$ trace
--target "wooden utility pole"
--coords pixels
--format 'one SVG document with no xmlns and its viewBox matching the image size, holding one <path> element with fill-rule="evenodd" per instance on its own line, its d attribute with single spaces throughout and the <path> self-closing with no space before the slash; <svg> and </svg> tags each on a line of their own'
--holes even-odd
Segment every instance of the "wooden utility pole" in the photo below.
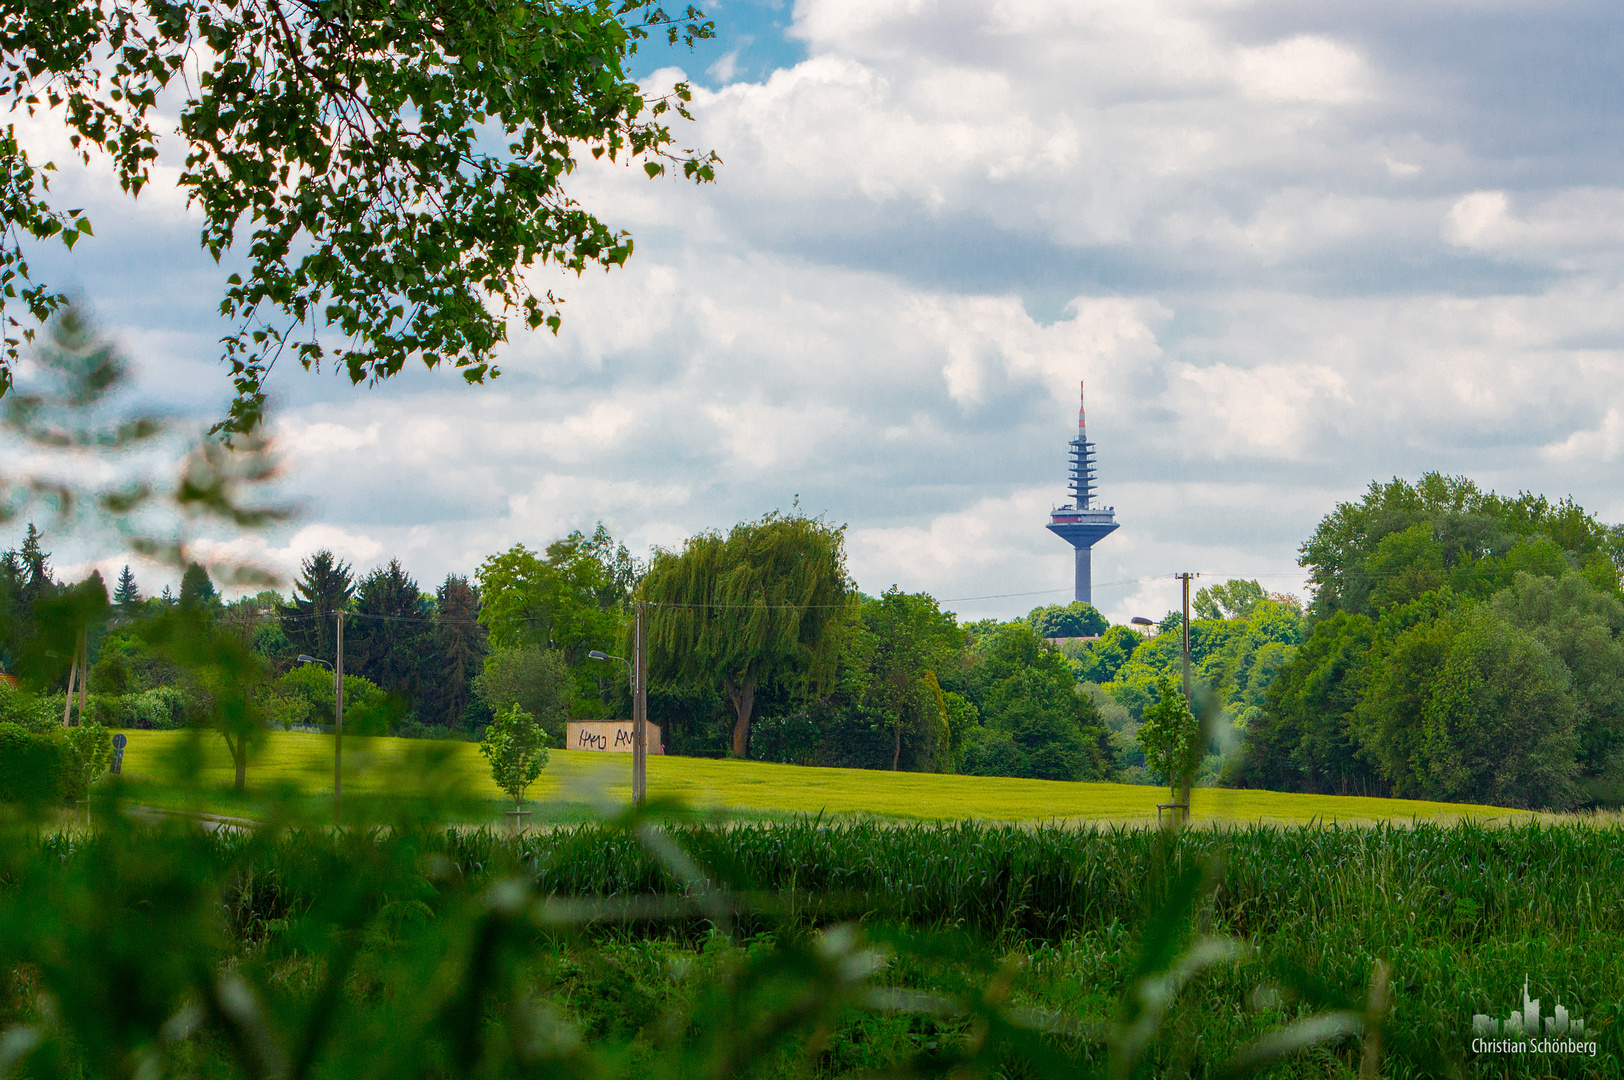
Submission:
<svg viewBox="0 0 1624 1080">
<path fill-rule="evenodd" d="M 633 769 L 632 796 L 634 806 L 642 806 L 647 798 L 646 768 L 647 764 L 647 636 L 647 601 L 641 601 L 635 606 L 634 651 L 632 665 L 633 691 Z"/>
<path fill-rule="evenodd" d="M 336 616 L 335 695 L 335 754 L 334 777 L 335 823 L 337 822 L 342 790 L 342 747 L 344 700 L 344 611 L 338 611 Z"/>
<path fill-rule="evenodd" d="M 1175 575 L 1182 582 L 1182 614 L 1181 627 L 1182 639 L 1181 646 L 1182 689 L 1186 705 L 1190 707 L 1193 715 L 1194 709 L 1191 694 L 1190 667 L 1190 585 L 1193 578 L 1199 576 L 1188 571 Z M 1191 777 L 1187 771 L 1182 777 L 1183 803 L 1186 822 L 1189 816 Z"/>
<path fill-rule="evenodd" d="M 82 626 L 79 645 L 79 654 L 81 659 L 79 693 L 79 722 L 83 723 L 87 705 L 88 663 L 88 626 Z"/>
<path fill-rule="evenodd" d="M 78 674 L 79 666 L 79 655 L 76 647 L 70 666 L 70 671 L 67 686 L 67 692 L 62 721 L 62 725 L 65 729 L 70 726 L 70 719 L 75 697 L 75 680 Z"/>
<path fill-rule="evenodd" d="M 1190 582 L 1197 575 L 1187 572 L 1174 575 L 1181 582 L 1183 595 L 1181 628 L 1182 638 L 1181 658 L 1182 668 L 1182 689 L 1187 703 L 1190 699 L 1190 635 L 1189 630 L 1190 608 Z"/>
<path fill-rule="evenodd" d="M 63 718 L 63 728 L 75 726 L 72 716 L 76 700 L 78 708 L 78 723 L 83 723 L 87 702 L 88 660 L 88 627 L 82 627 L 71 662 Z"/>
</svg>

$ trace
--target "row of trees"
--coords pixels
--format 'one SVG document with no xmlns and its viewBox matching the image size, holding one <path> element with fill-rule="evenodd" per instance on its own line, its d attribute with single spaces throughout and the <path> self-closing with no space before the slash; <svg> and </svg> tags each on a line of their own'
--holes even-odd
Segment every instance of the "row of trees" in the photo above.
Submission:
<svg viewBox="0 0 1624 1080">
<path fill-rule="evenodd" d="M 1469 480 L 1430 474 L 1417 483 L 1373 484 L 1362 501 L 1338 505 L 1302 548 L 1302 562 L 1317 583 L 1307 639 L 1268 687 L 1262 711 L 1245 730 L 1244 755 L 1232 774 L 1236 783 L 1290 790 L 1383 794 L 1547 808 L 1624 801 L 1624 602 L 1620 592 L 1624 531 L 1606 527 L 1574 503 L 1525 494 L 1510 499 L 1481 491 Z"/>
<path fill-rule="evenodd" d="M 256 631 L 257 644 L 273 668 L 287 671 L 301 654 L 332 663 L 337 656 L 337 613 L 345 614 L 344 659 L 346 672 L 364 679 L 396 698 L 412 724 L 434 728 L 466 729 L 488 718 L 470 691 L 487 655 L 486 631 L 479 621 L 479 591 L 466 577 L 451 574 L 430 594 L 394 558 L 357 579 L 351 567 L 324 549 L 305 560 L 288 602 L 273 594 L 261 597 L 259 610 L 270 615 Z"/>
<path fill-rule="evenodd" d="M 1294 656 L 1305 632 L 1305 615 L 1296 596 L 1266 593 L 1256 581 L 1233 580 L 1202 587 L 1193 599 L 1190 632 L 1191 703 L 1179 703 L 1179 708 L 1195 707 L 1205 722 L 1195 771 L 1203 783 L 1217 783 L 1237 759 L 1242 735 L 1261 712 L 1266 693 L 1279 670 Z M 1127 781 L 1144 782 L 1166 778 L 1166 770 L 1149 763 L 1138 732 L 1147 717 L 1167 704 L 1167 686 L 1177 686 L 1182 700 L 1182 615 L 1171 611 L 1147 635 L 1127 626 L 1111 626 L 1092 640 L 1062 640 L 1058 650 L 1070 660 L 1071 670 L 1098 707 L 1112 735 L 1113 751 Z"/>
<path fill-rule="evenodd" d="M 846 571 L 843 529 L 798 515 L 771 514 L 728 531 L 693 536 L 680 551 L 656 552 L 635 596 L 648 604 L 651 647 L 651 719 L 666 720 L 684 748 L 701 751 L 724 740 L 731 754 L 798 763 L 1072 779 L 1108 778 L 1115 768 L 1107 734 L 1092 700 L 1079 686 L 1067 662 L 1028 621 L 963 627 L 930 596 L 890 589 L 876 597 L 857 592 Z"/>
<path fill-rule="evenodd" d="M 647 604 L 651 663 L 650 714 L 671 753 L 745 756 L 798 763 L 1078 779 L 1168 780 L 1174 753 L 1145 721 L 1182 714 L 1180 615 L 1169 612 L 1151 635 L 1109 624 L 1088 604 L 1048 605 L 1014 621 L 961 623 L 925 593 L 861 594 L 846 573 L 843 529 L 801 515 L 773 513 L 722 532 L 703 533 L 641 565 L 603 529 L 572 533 L 535 552 L 521 544 L 484 560 L 470 580 L 453 574 L 428 594 L 395 559 L 360 576 L 328 551 L 307 558 L 290 598 L 269 593 L 225 604 L 201 567 L 189 568 L 178 595 L 145 600 L 128 569 L 120 578 L 103 623 L 92 635 L 92 689 L 126 703 L 109 722 L 197 723 L 199 691 L 142 625 L 171 611 L 190 612 L 242 640 L 263 665 L 262 715 L 290 722 L 325 722 L 333 706 L 331 677 L 297 657 L 334 658 L 337 612 L 345 613 L 346 693 L 353 730 L 477 736 L 496 711 L 517 706 L 537 718 L 557 744 L 565 720 L 629 715 L 629 690 L 621 666 L 590 658 L 593 652 L 630 656 L 634 607 Z M 1338 506 L 1302 550 L 1317 589 L 1308 606 L 1249 581 L 1214 582 L 1197 592 L 1189 635 L 1193 713 L 1201 719 L 1191 770 L 1206 782 L 1553 806 L 1624 799 L 1624 607 L 1618 585 L 1624 538 L 1570 503 L 1480 493 L 1467 481 L 1433 476 L 1374 487 L 1361 503 Z M 100 578 L 72 587 L 54 581 L 35 532 L 0 561 L 8 612 L 5 662 L 27 661 L 30 612 L 95 594 Z"/>
<path fill-rule="evenodd" d="M 650 718 L 662 727 L 668 750 L 891 769 L 938 770 L 1075 779 L 1111 775 L 1116 767 L 1110 741 L 1093 697 L 1078 686 L 1074 664 L 1043 640 L 1046 632 L 1067 635 L 1078 618 L 1104 625 L 1092 608 L 1041 609 L 1024 621 L 962 625 L 925 593 L 859 594 L 846 571 L 842 530 L 803 515 L 774 513 L 722 532 L 701 534 L 641 565 L 603 529 L 568 535 L 537 553 L 522 545 L 485 559 L 470 580 L 454 575 L 428 594 L 395 559 L 362 575 L 325 550 L 306 558 L 289 597 L 267 592 L 226 604 L 200 566 L 189 570 L 179 595 L 147 599 L 127 568 L 91 636 L 93 705 L 111 722 L 153 727 L 201 723 L 214 713 L 207 693 L 155 639 L 152 627 L 177 610 L 250 649 L 263 667 L 255 702 L 263 719 L 291 723 L 326 723 L 334 706 L 331 675 L 298 659 L 334 660 L 338 612 L 345 613 L 347 727 L 362 733 L 477 735 L 496 711 L 516 706 L 537 717 L 556 742 L 566 719 L 628 715 L 630 692 L 619 665 L 590 659 L 592 651 L 630 656 L 633 607 L 648 603 L 652 667 Z M 61 591 L 33 535 L 13 560 L 51 590 Z"/>
</svg>

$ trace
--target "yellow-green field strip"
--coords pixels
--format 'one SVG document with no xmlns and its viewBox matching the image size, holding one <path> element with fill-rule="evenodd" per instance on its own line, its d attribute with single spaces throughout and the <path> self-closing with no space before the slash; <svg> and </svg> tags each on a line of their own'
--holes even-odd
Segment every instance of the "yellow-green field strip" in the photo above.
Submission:
<svg viewBox="0 0 1624 1080">
<path fill-rule="evenodd" d="M 647 761 L 650 797 L 673 798 L 698 808 L 773 813 L 865 814 L 904 820 L 974 819 L 1019 822 L 1155 822 L 1158 804 L 1169 800 L 1166 788 L 1106 783 L 1085 783 L 795 766 L 750 761 L 654 756 Z M 413 796 L 446 793 L 491 800 L 505 798 L 491 780 L 485 762 L 473 743 L 354 737 L 344 739 L 344 790 L 355 795 Z M 1527 814 L 1497 807 L 1391 799 L 1198 788 L 1191 799 L 1194 821 L 1299 823 L 1522 818 Z M 247 770 L 249 794 L 282 789 L 316 796 L 332 789 L 333 741 L 327 734 L 272 733 Z M 552 750 L 550 764 L 526 797 L 540 803 L 626 803 L 630 793 L 630 755 Z M 129 731 L 123 772 L 131 781 L 161 784 L 190 736 L 187 732 Z M 232 784 L 231 762 L 219 737 L 204 734 L 195 744 L 203 753 L 198 788 L 201 803 L 214 803 L 213 794 L 226 795 Z M 230 813 L 229 799 L 218 807 Z"/>
</svg>

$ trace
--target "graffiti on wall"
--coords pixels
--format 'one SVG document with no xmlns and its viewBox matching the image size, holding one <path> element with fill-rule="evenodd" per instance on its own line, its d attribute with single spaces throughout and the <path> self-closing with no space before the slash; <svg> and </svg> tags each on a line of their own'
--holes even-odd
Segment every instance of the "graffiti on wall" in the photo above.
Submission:
<svg viewBox="0 0 1624 1080">
<path fill-rule="evenodd" d="M 573 750 L 631 753 L 633 749 L 633 723 L 628 720 L 588 721 L 571 722 L 567 724 L 565 748 Z M 660 728 L 649 722 L 646 726 L 649 754 L 663 754 L 663 747 Z"/>
</svg>

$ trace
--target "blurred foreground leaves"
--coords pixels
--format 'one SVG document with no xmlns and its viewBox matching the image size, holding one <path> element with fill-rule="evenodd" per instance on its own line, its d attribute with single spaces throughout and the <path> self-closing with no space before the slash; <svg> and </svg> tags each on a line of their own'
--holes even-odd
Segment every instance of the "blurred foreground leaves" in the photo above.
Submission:
<svg viewBox="0 0 1624 1080">
<path fill-rule="evenodd" d="M 11 980 L 0 1006 L 0 1070 L 33 1077 L 406 1077 L 559 1076 L 721 1077 L 842 1073 L 829 1049 L 859 1016 L 901 1017 L 925 1035 L 901 1044 L 882 1071 L 904 1076 L 1097 1076 L 1194 1075 L 1243 1074 L 1322 1041 L 1365 1038 L 1368 1058 L 1386 1013 L 1385 966 L 1378 964 L 1368 1001 L 1316 1015 L 1317 1003 L 1339 1004 L 1302 977 L 1292 991 L 1304 1006 L 1296 1023 L 1269 1033 L 1231 1063 L 1167 1051 L 1168 1019 L 1182 990 L 1209 969 L 1231 966 L 1247 947 L 1206 929 L 1223 867 L 1211 859 L 1169 861 L 1164 898 L 1149 912 L 1114 1013 L 1095 1023 L 1036 1005 L 1019 991 L 1025 963 L 1017 951 L 956 926 L 907 926 L 825 897 L 819 917 L 756 882 L 715 848 L 701 862 L 682 843 L 694 831 L 661 824 L 686 812 L 668 804 L 623 813 L 599 827 L 640 847 L 674 889 L 563 894 L 543 865 L 584 852 L 551 848 L 547 833 L 513 838 L 443 828 L 450 785 L 435 782 L 445 763 L 426 755 L 408 766 L 423 780 L 421 800 L 345 806 L 357 816 L 344 829 L 307 817 L 294 800 L 260 828 L 204 828 L 176 821 L 143 821 L 112 778 L 96 793 L 96 831 L 41 832 L 42 820 L 13 817 L 0 831 L 0 968 Z M 580 995 L 596 993 L 608 946 L 667 957 L 664 994 L 644 996 L 616 1025 L 594 1022 Z M 170 764 L 183 773 L 201 757 L 195 748 Z"/>
</svg>

